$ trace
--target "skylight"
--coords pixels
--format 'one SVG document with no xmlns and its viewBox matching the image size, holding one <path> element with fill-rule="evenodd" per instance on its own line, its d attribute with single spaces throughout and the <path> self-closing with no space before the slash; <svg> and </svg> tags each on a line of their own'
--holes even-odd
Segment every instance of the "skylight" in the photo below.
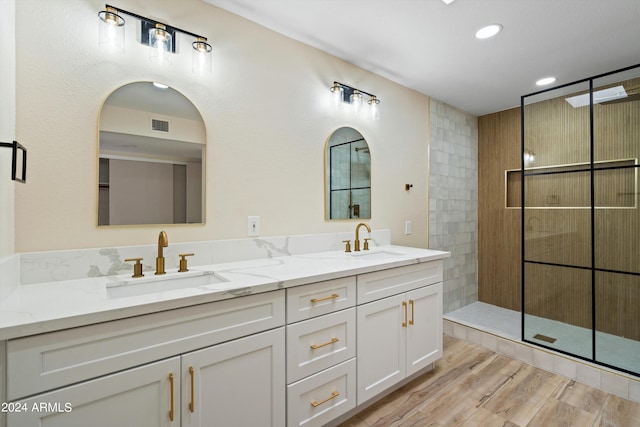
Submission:
<svg viewBox="0 0 640 427">
<path fill-rule="evenodd" d="M 593 92 L 593 103 L 595 104 L 610 101 L 617 99 L 624 98 L 628 96 L 623 86 L 616 86 L 613 87 Z M 590 100 L 589 93 L 575 96 L 564 99 L 575 108 L 577 108 L 589 105 Z"/>
</svg>

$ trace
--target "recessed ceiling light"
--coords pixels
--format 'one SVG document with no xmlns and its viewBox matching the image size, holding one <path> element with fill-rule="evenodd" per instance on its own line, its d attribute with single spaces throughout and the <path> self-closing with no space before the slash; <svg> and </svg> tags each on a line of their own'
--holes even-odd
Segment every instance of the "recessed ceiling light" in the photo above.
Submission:
<svg viewBox="0 0 640 427">
<path fill-rule="evenodd" d="M 153 85 L 158 88 L 162 89 L 166 89 L 170 86 L 157 82 L 153 82 Z"/>
<path fill-rule="evenodd" d="M 555 82 L 557 78 L 553 77 L 546 77 L 536 81 L 536 85 L 539 86 L 543 86 L 548 85 Z"/>
<path fill-rule="evenodd" d="M 448 5 L 449 4 L 453 2 L 455 0 L 443 0 L 444 3 Z"/>
<path fill-rule="evenodd" d="M 486 39 L 494 36 L 500 32 L 503 28 L 501 24 L 491 24 L 480 29 L 475 33 L 475 37 L 479 39 Z"/>
</svg>

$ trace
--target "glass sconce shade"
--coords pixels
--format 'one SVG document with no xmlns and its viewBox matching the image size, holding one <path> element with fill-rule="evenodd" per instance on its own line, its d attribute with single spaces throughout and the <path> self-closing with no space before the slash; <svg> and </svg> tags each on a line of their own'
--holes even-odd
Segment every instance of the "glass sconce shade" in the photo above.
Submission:
<svg viewBox="0 0 640 427">
<path fill-rule="evenodd" d="M 98 13 L 99 19 L 99 44 L 101 48 L 111 51 L 118 52 L 124 52 L 124 28 L 125 20 L 119 15 L 117 10 L 108 6 L 105 10 Z"/>
<path fill-rule="evenodd" d="M 370 107 L 370 115 L 373 120 L 378 120 L 380 117 L 379 105 L 380 101 L 376 96 L 372 96 L 369 100 L 368 103 Z"/>
<path fill-rule="evenodd" d="M 350 98 L 351 102 L 356 113 L 362 110 L 363 101 L 363 97 L 361 92 L 357 90 L 354 90 Z"/>
<path fill-rule="evenodd" d="M 149 56 L 150 61 L 160 64 L 171 64 L 170 54 L 172 50 L 172 37 L 170 33 L 166 31 L 166 27 L 162 24 L 157 23 L 154 28 L 149 29 L 149 45 L 151 48 Z"/>
<path fill-rule="evenodd" d="M 344 91 L 343 87 L 338 84 L 339 83 L 334 83 L 332 87 L 330 89 L 332 93 L 332 107 L 335 109 L 339 109 L 341 106 L 343 102 L 343 97 Z"/>
<path fill-rule="evenodd" d="M 211 72 L 211 58 L 212 46 L 207 42 L 205 38 L 199 37 L 196 41 L 192 43 L 193 50 L 192 57 L 192 71 L 197 74 L 203 74 Z"/>
</svg>

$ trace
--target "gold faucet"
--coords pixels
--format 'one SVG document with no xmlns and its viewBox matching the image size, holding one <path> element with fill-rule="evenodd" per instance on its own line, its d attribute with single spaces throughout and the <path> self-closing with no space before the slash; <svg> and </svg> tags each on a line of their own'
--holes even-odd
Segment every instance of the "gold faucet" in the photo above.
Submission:
<svg viewBox="0 0 640 427">
<path fill-rule="evenodd" d="M 359 230 L 361 226 L 365 227 L 370 234 L 371 230 L 370 226 L 365 223 L 359 223 L 356 228 L 355 234 L 354 251 L 360 251 Z M 366 247 L 365 245 L 365 250 L 369 249 L 368 248 L 368 244 Z"/>
<path fill-rule="evenodd" d="M 155 274 L 160 275 L 165 274 L 165 259 L 163 255 L 163 247 L 168 247 L 168 239 L 167 235 L 165 231 L 161 231 L 158 238 L 158 255 L 156 259 L 156 270 Z"/>
</svg>

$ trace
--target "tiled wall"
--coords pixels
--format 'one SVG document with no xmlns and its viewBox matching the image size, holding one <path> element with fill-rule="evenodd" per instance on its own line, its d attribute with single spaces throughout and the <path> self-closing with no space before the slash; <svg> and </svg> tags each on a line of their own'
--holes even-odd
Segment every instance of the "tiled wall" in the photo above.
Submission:
<svg viewBox="0 0 640 427">
<path fill-rule="evenodd" d="M 478 224 L 477 217 L 478 195 L 477 176 L 478 152 L 478 122 L 476 117 L 432 98 L 430 106 L 431 135 L 430 146 L 429 223 L 429 248 L 452 252 L 452 257 L 444 260 L 444 299 L 443 312 L 447 313 L 476 301 L 478 297 L 477 276 L 477 236 Z"/>
</svg>

